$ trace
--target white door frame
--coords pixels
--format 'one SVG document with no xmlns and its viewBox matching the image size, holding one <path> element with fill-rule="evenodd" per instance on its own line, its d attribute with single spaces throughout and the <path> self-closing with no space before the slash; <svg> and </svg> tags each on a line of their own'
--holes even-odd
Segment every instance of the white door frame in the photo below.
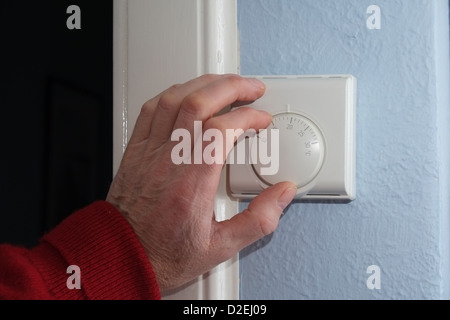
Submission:
<svg viewBox="0 0 450 320">
<path fill-rule="evenodd" d="M 114 0 L 114 146 L 114 173 L 116 172 L 140 109 L 144 102 L 175 83 L 181 83 L 205 73 L 239 73 L 237 15 L 236 0 Z M 239 260 L 237 255 L 179 290 L 162 293 L 164 299 L 239 299 Z M 215 212 L 217 221 L 228 219 L 238 212 L 238 203 L 227 195 L 225 170 L 224 169 L 215 201 Z"/>
</svg>

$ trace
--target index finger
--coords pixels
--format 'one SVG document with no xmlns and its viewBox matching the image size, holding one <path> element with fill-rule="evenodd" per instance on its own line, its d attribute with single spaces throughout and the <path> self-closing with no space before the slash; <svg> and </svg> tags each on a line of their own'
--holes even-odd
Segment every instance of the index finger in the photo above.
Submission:
<svg viewBox="0 0 450 320">
<path fill-rule="evenodd" d="M 183 101 L 173 129 L 183 128 L 188 130 L 192 135 L 194 121 L 200 121 L 204 122 L 220 111 L 226 106 L 238 101 L 252 101 L 261 97 L 265 91 L 265 86 L 260 80 L 249 78 L 244 78 L 234 74 L 233 76 L 222 78 L 188 95 Z"/>
</svg>

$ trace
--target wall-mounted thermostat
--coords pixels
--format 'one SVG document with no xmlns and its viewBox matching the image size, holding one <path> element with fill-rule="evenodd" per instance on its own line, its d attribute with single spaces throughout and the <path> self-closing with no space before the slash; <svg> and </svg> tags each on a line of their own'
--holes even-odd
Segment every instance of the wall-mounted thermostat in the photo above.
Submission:
<svg viewBox="0 0 450 320">
<path fill-rule="evenodd" d="M 266 84 L 266 91 L 263 97 L 248 106 L 270 112 L 273 116 L 272 122 L 266 130 L 245 134 L 239 139 L 227 160 L 229 188 L 233 197 L 242 198 L 253 198 L 266 188 L 279 182 L 290 181 L 296 184 L 298 189 L 296 199 L 309 200 L 331 200 L 350 201 L 355 199 L 355 125 L 356 79 L 350 75 L 323 75 L 319 76 L 256 76 Z"/>
</svg>

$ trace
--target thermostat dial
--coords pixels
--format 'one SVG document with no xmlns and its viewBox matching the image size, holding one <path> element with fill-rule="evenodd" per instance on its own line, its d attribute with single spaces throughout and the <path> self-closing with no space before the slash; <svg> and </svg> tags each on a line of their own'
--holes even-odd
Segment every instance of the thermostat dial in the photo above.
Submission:
<svg viewBox="0 0 450 320">
<path fill-rule="evenodd" d="M 323 165 L 325 157 L 325 141 L 321 131 L 317 125 L 311 120 L 305 116 L 297 113 L 286 112 L 275 114 L 271 123 L 267 129 L 267 139 L 260 136 L 252 143 L 252 168 L 256 176 L 265 187 L 270 186 L 283 181 L 290 181 L 297 185 L 298 190 L 297 194 L 306 193 L 315 185 L 315 179 L 318 175 Z M 266 168 L 274 164 L 272 163 L 263 165 L 259 155 L 254 148 L 268 150 L 279 151 L 279 165 L 278 170 L 275 174 L 269 175 L 261 175 L 261 168 Z M 279 129 L 279 141 L 275 141 L 273 134 L 271 134 L 271 129 Z M 277 148 L 272 146 L 273 143 L 279 144 Z M 276 159 L 271 154 L 271 160 Z"/>
</svg>

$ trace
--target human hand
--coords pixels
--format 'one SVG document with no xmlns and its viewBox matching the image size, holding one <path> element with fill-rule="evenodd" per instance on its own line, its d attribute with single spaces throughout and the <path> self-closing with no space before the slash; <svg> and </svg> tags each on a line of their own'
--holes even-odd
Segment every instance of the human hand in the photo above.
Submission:
<svg viewBox="0 0 450 320">
<path fill-rule="evenodd" d="M 259 130 L 267 127 L 271 121 L 271 114 L 245 107 L 218 116 L 214 116 L 226 106 L 238 101 L 254 101 L 264 94 L 265 88 L 263 83 L 255 79 L 247 79 L 234 75 L 205 75 L 181 85 L 175 85 L 144 104 L 125 152 L 118 172 L 113 181 L 106 200 L 115 206 L 131 224 L 143 246 L 151 263 L 161 291 L 178 287 L 213 268 L 220 263 L 230 258 L 246 246 L 276 230 L 282 211 L 292 200 L 296 192 L 296 186 L 289 182 L 280 183 L 265 190 L 249 204 L 248 209 L 226 221 L 216 222 L 214 214 L 214 199 L 224 164 L 174 164 L 171 158 L 172 149 L 178 142 L 170 140 L 174 129 L 185 128 L 193 135 L 194 121 L 203 121 L 203 132 L 213 127 L 225 134 L 226 129 Z M 229 145 L 224 152 L 224 161 L 229 150 Z"/>
</svg>

